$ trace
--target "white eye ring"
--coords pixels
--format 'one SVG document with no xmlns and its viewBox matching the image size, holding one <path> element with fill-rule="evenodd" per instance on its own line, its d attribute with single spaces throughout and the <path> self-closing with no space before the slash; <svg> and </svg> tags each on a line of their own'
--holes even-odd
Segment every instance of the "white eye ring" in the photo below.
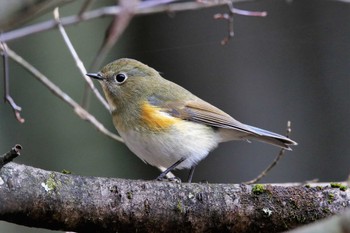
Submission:
<svg viewBox="0 0 350 233">
<path fill-rule="evenodd" d="M 119 73 L 115 75 L 114 74 L 114 78 L 117 83 L 118 84 L 122 84 L 127 80 L 128 76 L 124 73 Z"/>
</svg>

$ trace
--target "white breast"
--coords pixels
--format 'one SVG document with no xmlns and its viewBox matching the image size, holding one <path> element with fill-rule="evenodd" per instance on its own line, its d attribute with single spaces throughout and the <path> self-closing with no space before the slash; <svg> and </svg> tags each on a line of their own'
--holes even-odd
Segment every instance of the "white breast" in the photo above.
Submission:
<svg viewBox="0 0 350 233">
<path fill-rule="evenodd" d="M 145 134 L 143 131 L 131 130 L 127 132 L 119 132 L 129 149 L 145 162 L 154 166 L 162 166 L 167 168 L 182 158 L 187 158 L 177 167 L 178 169 L 189 168 L 196 164 L 207 156 L 209 152 L 217 146 L 220 138 L 213 128 L 196 123 L 187 121 L 182 122 L 177 124 L 169 130 L 165 132 L 160 132 Z"/>
</svg>

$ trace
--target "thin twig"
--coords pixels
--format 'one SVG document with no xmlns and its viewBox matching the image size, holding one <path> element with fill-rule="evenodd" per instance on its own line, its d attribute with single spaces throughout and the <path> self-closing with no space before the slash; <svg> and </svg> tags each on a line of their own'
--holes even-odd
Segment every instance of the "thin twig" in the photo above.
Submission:
<svg viewBox="0 0 350 233">
<path fill-rule="evenodd" d="M 87 72 L 82 61 L 80 59 L 66 32 L 64 28 L 61 24 L 60 22 L 58 8 L 55 8 L 54 13 L 54 17 L 57 22 L 59 30 L 75 62 L 82 76 L 86 82 L 97 98 L 108 111 L 110 110 L 109 106 L 105 99 L 102 96 L 98 90 L 94 85 L 91 79 L 92 78 L 87 77 L 86 74 Z"/>
<path fill-rule="evenodd" d="M 119 0 L 119 2 L 121 9 L 119 13 L 114 18 L 112 22 L 109 26 L 107 30 L 105 38 L 101 47 L 92 64 L 92 69 L 96 69 L 99 68 L 107 54 L 110 50 L 115 44 L 120 36 L 126 28 L 131 20 L 139 3 L 139 0 Z"/>
<path fill-rule="evenodd" d="M 227 13 L 219 13 L 214 15 L 214 19 L 223 19 L 228 21 L 228 36 L 224 37 L 224 38 L 221 42 L 222 45 L 226 45 L 230 39 L 234 36 L 234 14 L 236 14 L 246 16 L 250 16 L 263 17 L 267 16 L 267 12 L 265 11 L 261 12 L 253 11 L 249 11 L 238 9 L 233 7 L 233 5 L 232 1 L 227 1 L 227 5 L 229 9 L 229 12 Z M 208 2 L 205 0 L 199 0 L 202 2 Z"/>
<path fill-rule="evenodd" d="M 17 144 L 11 149 L 11 150 L 0 157 L 0 169 L 6 164 L 10 162 L 14 159 L 19 156 L 22 149 L 23 149 L 21 145 Z"/>
<path fill-rule="evenodd" d="M 248 184 L 252 184 L 256 183 L 262 179 L 262 178 L 266 176 L 269 171 L 275 166 L 276 166 L 279 161 L 283 156 L 285 151 L 286 150 L 282 148 L 279 152 L 275 159 L 266 169 L 261 172 L 261 174 L 256 177 L 256 178 L 246 182 L 243 183 Z M 291 123 L 289 120 L 287 123 L 287 128 L 286 137 L 288 137 L 288 139 L 291 132 Z"/>
<path fill-rule="evenodd" d="M 95 0 L 85 0 L 78 14 L 78 16 L 82 16 L 84 12 L 88 9 L 89 9 L 89 8 Z"/>
<path fill-rule="evenodd" d="M 9 103 L 14 113 L 16 118 L 20 123 L 24 123 L 25 119 L 21 117 L 20 112 L 22 109 L 21 107 L 17 105 L 13 99 L 10 94 L 9 77 L 8 54 L 7 56 L 7 47 L 5 43 L 1 43 L 2 55 L 3 59 L 3 63 L 4 81 L 4 101 Z"/>
<path fill-rule="evenodd" d="M 118 136 L 114 134 L 105 128 L 94 116 L 90 114 L 77 103 L 68 95 L 52 82 L 44 75 L 38 70 L 25 60 L 13 51 L 7 47 L 7 52 L 8 56 L 23 67 L 28 71 L 33 74 L 34 77 L 45 86 L 54 94 L 74 109 L 74 111 L 78 116 L 84 120 L 86 120 L 92 124 L 97 130 L 106 135 L 120 142 L 124 141 Z"/>
<path fill-rule="evenodd" d="M 120 13 L 116 15 L 111 23 L 108 28 L 105 34 L 105 38 L 97 54 L 94 59 L 90 68 L 92 70 L 97 70 L 101 65 L 103 61 L 106 57 L 111 48 L 114 46 L 117 41 L 129 24 L 139 3 L 139 0 L 119 0 L 119 4 L 121 8 Z M 86 109 L 88 105 L 89 101 L 89 96 L 90 90 L 89 92 L 88 86 L 86 86 L 83 97 L 82 106 Z"/>
<path fill-rule="evenodd" d="M 138 6 L 135 11 L 135 15 L 142 15 L 158 13 L 163 12 L 177 12 L 182 11 L 195 10 L 220 6 L 227 4 L 227 0 L 216 1 L 204 4 L 199 2 L 188 2 L 167 4 L 167 3 L 176 2 L 177 0 L 153 0 L 141 2 Z M 86 21 L 107 16 L 114 16 L 122 11 L 119 6 L 109 6 L 100 8 L 90 11 L 85 12 L 81 15 L 76 15 L 64 17 L 61 18 L 61 22 L 62 26 L 66 26 L 76 24 L 83 21 Z M 50 20 L 43 22 L 24 27 L 7 32 L 0 35 L 0 41 L 6 42 L 23 37 L 40 32 L 46 31 L 54 28 L 57 26 L 57 22 L 54 20 Z M 252 0 L 232 0 L 232 2 L 243 2 L 250 1 Z"/>
</svg>

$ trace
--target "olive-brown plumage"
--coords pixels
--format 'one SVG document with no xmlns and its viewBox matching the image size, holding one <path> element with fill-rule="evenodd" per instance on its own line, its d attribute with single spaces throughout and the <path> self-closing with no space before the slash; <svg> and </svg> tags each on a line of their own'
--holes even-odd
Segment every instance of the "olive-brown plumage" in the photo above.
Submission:
<svg viewBox="0 0 350 233">
<path fill-rule="evenodd" d="M 107 100 L 110 106 L 115 127 L 131 151 L 144 161 L 159 168 L 168 168 L 157 178 L 162 179 L 170 171 L 174 169 L 191 168 L 189 182 L 192 177 L 194 168 L 198 162 L 207 156 L 210 151 L 217 147 L 218 143 L 234 140 L 257 140 L 289 150 L 291 145 L 297 145 L 297 143 L 284 136 L 241 123 L 226 113 L 192 94 L 182 87 L 161 77 L 156 70 L 136 60 L 123 58 L 106 65 L 99 73 L 91 73 L 87 75 L 100 81 Z"/>
</svg>

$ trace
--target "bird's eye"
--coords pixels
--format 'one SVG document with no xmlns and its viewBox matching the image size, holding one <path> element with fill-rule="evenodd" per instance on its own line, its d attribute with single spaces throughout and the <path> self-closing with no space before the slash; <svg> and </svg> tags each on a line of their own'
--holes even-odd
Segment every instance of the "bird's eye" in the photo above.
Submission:
<svg viewBox="0 0 350 233">
<path fill-rule="evenodd" d="M 127 75 L 124 73 L 119 73 L 114 76 L 115 80 L 118 84 L 120 84 L 124 83 L 127 79 Z"/>
</svg>

